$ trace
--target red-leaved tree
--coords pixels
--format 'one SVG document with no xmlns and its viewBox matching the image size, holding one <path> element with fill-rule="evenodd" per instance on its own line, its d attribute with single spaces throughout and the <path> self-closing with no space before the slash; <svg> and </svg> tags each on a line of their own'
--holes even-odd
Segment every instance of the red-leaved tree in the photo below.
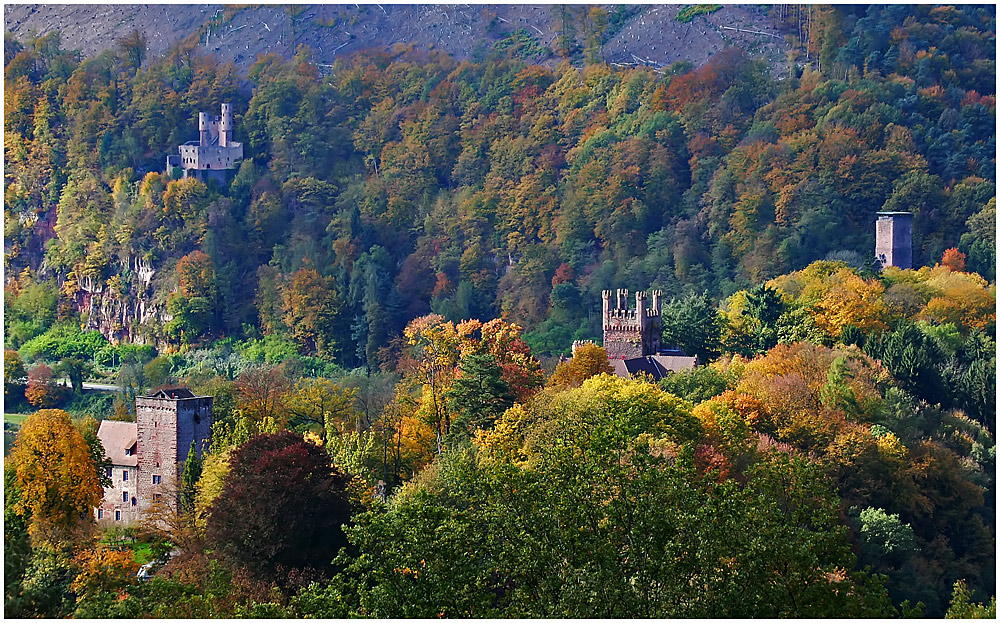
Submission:
<svg viewBox="0 0 1000 623">
<path fill-rule="evenodd" d="M 330 456 L 321 448 L 306 441 L 295 433 L 284 431 L 276 434 L 257 436 L 237 449 L 230 460 L 230 470 L 225 478 L 222 492 L 212 504 L 206 527 L 206 537 L 210 545 L 230 567 L 244 570 L 256 579 L 285 585 L 295 582 L 294 578 L 306 579 L 329 575 L 333 558 L 348 541 L 342 527 L 350 521 L 352 510 L 346 489 L 349 478 L 332 465 Z"/>
</svg>

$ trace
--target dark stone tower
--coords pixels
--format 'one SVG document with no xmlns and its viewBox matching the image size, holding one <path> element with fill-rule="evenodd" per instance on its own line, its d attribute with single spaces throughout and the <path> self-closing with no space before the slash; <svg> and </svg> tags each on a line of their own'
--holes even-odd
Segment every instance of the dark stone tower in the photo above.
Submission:
<svg viewBox="0 0 1000 623">
<path fill-rule="evenodd" d="M 882 267 L 894 266 L 904 269 L 912 268 L 912 212 L 878 212 L 876 224 L 876 243 L 875 254 Z"/>
<path fill-rule="evenodd" d="M 661 324 L 661 292 L 653 290 L 651 303 L 648 307 L 646 292 L 636 292 L 635 297 L 636 305 L 635 309 L 628 309 L 628 289 L 619 289 L 616 293 L 616 307 L 611 307 L 611 290 L 605 290 L 602 294 L 602 307 L 604 342 L 604 347 L 610 359 L 630 359 L 658 354 L 660 348 Z"/>
<path fill-rule="evenodd" d="M 211 431 L 213 398 L 209 396 L 195 396 L 189 389 L 179 388 L 159 391 L 149 396 L 136 397 L 138 485 L 138 498 L 145 509 L 160 500 L 174 510 L 179 509 L 180 493 L 180 477 L 193 440 L 200 454 L 204 451 L 210 439 Z"/>
</svg>

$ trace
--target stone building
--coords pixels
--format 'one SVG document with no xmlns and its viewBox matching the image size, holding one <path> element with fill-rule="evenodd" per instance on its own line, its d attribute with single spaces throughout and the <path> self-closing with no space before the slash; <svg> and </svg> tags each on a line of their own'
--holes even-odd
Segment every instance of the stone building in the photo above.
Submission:
<svg viewBox="0 0 1000 623">
<path fill-rule="evenodd" d="M 661 318 L 662 292 L 653 290 L 648 307 L 646 292 L 635 292 L 635 309 L 629 309 L 629 290 L 619 288 L 615 293 L 614 307 L 612 307 L 612 290 L 602 291 L 602 321 L 604 338 L 603 342 L 610 364 L 616 375 L 630 379 L 639 374 L 649 375 L 655 380 L 659 380 L 671 372 L 693 368 L 697 362 L 695 357 L 686 357 L 681 351 L 661 349 L 662 322 Z"/>
<path fill-rule="evenodd" d="M 100 521 L 118 521 L 127 524 L 138 519 L 138 503 L 137 484 L 138 480 L 136 448 L 137 444 L 136 424 L 131 422 L 105 421 L 101 422 L 98 432 L 98 437 L 113 467 L 106 468 L 106 474 L 111 480 L 112 484 L 104 489 L 104 496 L 101 504 L 96 510 L 96 518 Z"/>
<path fill-rule="evenodd" d="M 199 112 L 199 140 L 190 141 L 178 147 L 179 155 L 168 155 L 166 162 L 167 171 L 174 167 L 181 167 L 184 178 L 193 176 L 201 180 L 214 179 L 222 185 L 227 181 L 228 172 L 236 168 L 243 157 L 243 144 L 234 141 L 232 104 L 224 103 L 221 107 L 221 115 L 212 115 L 203 112 Z"/>
<path fill-rule="evenodd" d="M 912 269 L 912 212 L 878 212 L 876 224 L 876 243 L 875 254 L 882 267 L 894 266 L 904 269 Z"/>
<path fill-rule="evenodd" d="M 102 505 L 95 511 L 98 521 L 120 521 L 127 524 L 139 518 L 140 514 L 155 503 L 161 503 L 173 511 L 180 507 L 180 479 L 192 441 L 200 455 L 210 442 L 213 398 L 209 396 L 196 396 L 186 388 L 158 390 L 153 395 L 136 397 L 136 423 L 102 421 L 98 434 L 106 453 L 112 461 L 112 486 L 106 489 Z"/>
</svg>

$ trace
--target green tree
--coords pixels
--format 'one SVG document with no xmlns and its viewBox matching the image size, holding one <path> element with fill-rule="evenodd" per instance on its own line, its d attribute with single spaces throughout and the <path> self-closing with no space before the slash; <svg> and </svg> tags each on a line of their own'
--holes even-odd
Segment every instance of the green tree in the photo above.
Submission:
<svg viewBox="0 0 1000 623">
<path fill-rule="evenodd" d="M 679 300 L 675 299 L 663 306 L 661 313 L 663 337 L 663 344 L 670 346 L 677 346 L 690 356 L 697 356 L 700 363 L 704 364 L 716 358 L 721 352 L 721 338 L 723 322 L 717 307 L 705 293 L 691 295 Z"/>
<path fill-rule="evenodd" d="M 861 511 L 859 517 L 861 538 L 875 554 L 877 562 L 886 557 L 898 557 L 916 549 L 916 539 L 912 529 L 909 525 L 901 522 L 898 515 L 894 514 L 890 515 L 881 509 L 869 507 Z"/>
<path fill-rule="evenodd" d="M 502 370 L 490 353 L 472 352 L 461 359 L 458 365 L 459 373 L 444 396 L 457 415 L 452 424 L 452 432 L 459 430 L 464 438 L 472 434 L 478 429 L 490 429 L 498 416 L 514 404 L 514 394 L 510 386 L 502 377 Z"/>
<path fill-rule="evenodd" d="M 996 597 L 992 596 L 989 604 L 979 604 L 972 601 L 972 595 L 964 580 L 957 580 L 954 586 L 952 599 L 945 617 L 949 619 L 996 619 Z"/>
<path fill-rule="evenodd" d="M 816 465 L 778 453 L 761 456 L 744 474 L 745 482 L 705 479 L 695 466 L 693 445 L 701 434 L 685 403 L 643 382 L 596 376 L 577 388 L 507 410 L 492 431 L 477 439 L 478 448 L 446 453 L 383 509 L 360 515 L 348 534 L 359 555 L 341 555 L 345 569 L 329 586 L 315 585 L 292 601 L 300 616 L 653 617 L 724 617 L 766 613 L 770 616 L 885 615 L 892 611 L 883 587 L 863 573 L 845 571 L 855 563 L 839 521 L 836 496 Z"/>
</svg>

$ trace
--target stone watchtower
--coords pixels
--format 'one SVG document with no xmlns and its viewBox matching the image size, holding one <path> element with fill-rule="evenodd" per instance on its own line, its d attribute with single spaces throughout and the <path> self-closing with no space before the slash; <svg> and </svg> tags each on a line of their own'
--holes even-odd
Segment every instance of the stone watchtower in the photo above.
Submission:
<svg viewBox="0 0 1000 623">
<path fill-rule="evenodd" d="M 180 495 L 180 478 L 193 440 L 200 455 L 205 449 L 210 439 L 211 431 L 213 398 L 209 396 L 196 396 L 187 388 L 159 390 L 152 395 L 136 397 L 137 454 L 137 497 L 144 509 L 160 501 L 173 510 L 179 509 Z"/>
<path fill-rule="evenodd" d="M 603 344 L 609 359 L 630 359 L 658 354 L 660 348 L 661 324 L 661 292 L 657 290 L 652 291 L 651 305 L 647 305 L 646 292 L 636 292 L 635 297 L 635 309 L 629 309 L 629 291 L 625 289 L 618 289 L 615 294 L 615 304 L 612 308 L 612 291 L 606 290 L 602 292 L 602 313 L 604 340 Z"/>
<path fill-rule="evenodd" d="M 912 212 L 878 212 L 876 224 L 876 241 L 875 254 L 882 267 L 894 266 L 904 269 L 912 268 Z"/>
</svg>

